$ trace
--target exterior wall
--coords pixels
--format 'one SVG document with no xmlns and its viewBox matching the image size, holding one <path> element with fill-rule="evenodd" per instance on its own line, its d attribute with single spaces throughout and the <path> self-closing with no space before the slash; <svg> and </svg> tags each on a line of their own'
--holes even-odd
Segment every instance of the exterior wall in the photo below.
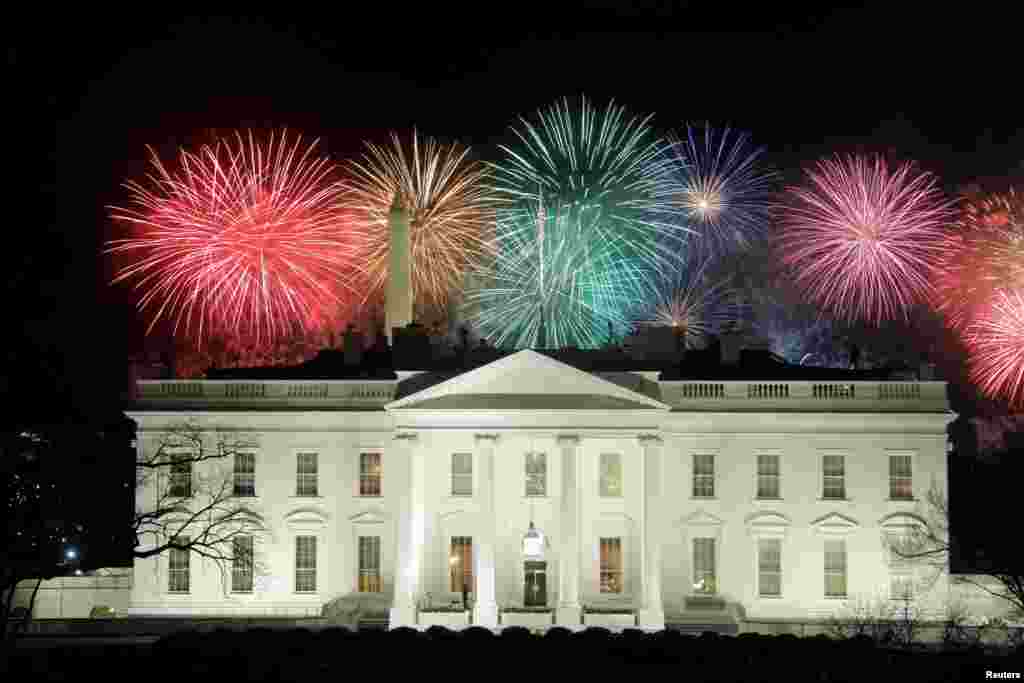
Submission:
<svg viewBox="0 0 1024 683">
<path fill-rule="evenodd" d="M 319 616 L 326 602 L 356 591 L 358 535 L 381 536 L 381 565 L 384 593 L 393 591 L 397 480 L 389 474 L 393 452 L 392 432 L 373 428 L 381 415 L 338 414 L 330 432 L 313 417 L 299 413 L 288 416 L 288 430 L 247 415 L 199 417 L 204 428 L 224 428 L 226 423 L 257 443 L 255 463 L 256 498 L 242 499 L 261 513 L 268 531 L 256 541 L 254 591 L 249 594 L 231 593 L 229 565 L 222 569 L 219 563 L 191 554 L 189 594 L 169 593 L 168 553 L 136 561 L 131 612 L 135 614 L 262 615 Z M 295 593 L 295 538 L 300 535 L 317 536 L 317 592 Z M 360 497 L 358 485 L 359 453 L 366 451 L 382 453 L 383 484 L 380 497 Z M 296 453 L 305 451 L 318 453 L 318 496 L 296 495 Z M 160 444 L 160 430 L 180 423 L 184 415 L 169 415 L 140 423 L 139 447 L 151 454 Z M 212 461 L 194 470 L 193 477 L 214 476 L 220 467 L 229 475 L 233 461 Z M 156 489 L 149 488 L 140 495 L 140 508 L 152 509 Z"/>
<path fill-rule="evenodd" d="M 909 412 L 915 393 L 897 393 L 907 413 L 895 411 L 891 401 L 882 412 L 825 411 L 821 392 L 803 400 L 818 411 L 775 409 L 755 412 L 757 393 L 723 392 L 736 405 L 723 412 L 701 397 L 690 411 L 678 406 L 615 411 L 520 411 L 514 414 L 467 410 L 382 410 L 386 397 L 373 407 L 320 410 L 304 405 L 288 411 L 260 409 L 255 398 L 245 410 L 223 411 L 233 388 L 218 389 L 212 404 L 156 410 L 161 400 L 151 387 L 149 404 L 131 416 L 140 423 L 139 447 L 153 452 L 160 431 L 193 415 L 205 428 L 238 430 L 256 438 L 256 505 L 265 514 L 270 533 L 257 548 L 256 590 L 250 595 L 231 594 L 229 579 L 212 563 L 192 556 L 192 589 L 187 596 L 168 593 L 167 554 L 136 562 L 130 610 L 135 614 L 252 615 L 318 615 L 327 603 L 356 593 L 358 535 L 381 537 L 382 600 L 397 600 L 401 539 L 417 538 L 418 530 L 403 530 L 402 505 L 412 505 L 410 457 L 422 460 L 423 540 L 413 591 L 417 602 L 443 605 L 462 596 L 450 591 L 448 555 L 452 536 L 472 536 L 475 561 L 488 534 L 493 534 L 497 607 L 523 606 L 523 536 L 531 520 L 546 535 L 547 603 L 552 609 L 560 604 L 562 555 L 570 529 L 562 527 L 564 460 L 558 437 L 579 435 L 576 484 L 580 497 L 579 594 L 584 607 L 643 608 L 646 524 L 657 523 L 661 553 L 660 603 L 670 616 L 684 614 L 693 591 L 692 539 L 715 537 L 718 593 L 752 619 L 804 619 L 831 616 L 848 602 L 824 597 L 824 539 L 843 538 L 847 544 L 849 599 L 887 595 L 890 579 L 882 542 L 883 528 L 923 513 L 922 500 L 933 483 L 946 491 L 945 426 L 953 415 L 935 408 L 934 387 L 927 386 L 928 411 Z M 782 597 L 761 599 L 757 594 L 757 538 L 762 535 L 782 538 Z M 599 593 L 599 537 L 622 537 L 625 586 L 619 596 Z M 294 592 L 295 536 L 314 533 L 318 538 L 316 594 Z M 889 501 L 888 453 L 912 453 L 914 501 Z M 825 452 L 845 454 L 847 501 L 822 500 L 821 457 Z M 781 500 L 756 499 L 756 456 L 761 451 L 780 455 Z M 660 435 L 661 492 L 646 511 L 643 434 Z M 295 497 L 296 452 L 309 449 L 319 453 L 319 497 Z M 369 498 L 358 496 L 358 456 L 361 451 L 382 452 L 382 496 Z M 603 452 L 619 453 L 622 461 L 623 497 L 599 496 L 599 458 Z M 547 454 L 547 491 L 544 497 L 526 497 L 524 455 L 531 450 Z M 693 454 L 715 454 L 715 496 L 693 498 Z M 473 453 L 474 484 L 472 496 L 451 495 L 452 453 Z M 494 433 L 494 514 L 486 514 L 481 447 L 477 434 Z M 330 385 L 321 394 L 351 401 L 350 392 Z M 418 436 L 411 441 L 394 438 L 409 430 Z M 866 410 L 878 399 L 858 398 Z M 885 397 L 889 389 L 872 385 L 872 390 Z M 139 499 L 152 500 L 153 491 L 143 491 Z"/>
<path fill-rule="evenodd" d="M 108 607 L 122 614 L 128 609 L 132 582 L 132 569 L 118 569 L 100 570 L 103 575 L 62 577 L 42 582 L 33 605 L 33 617 L 38 618 L 89 618 L 94 607 Z M 22 581 L 16 588 L 13 606 L 28 609 L 36 584 L 36 580 Z"/>
</svg>

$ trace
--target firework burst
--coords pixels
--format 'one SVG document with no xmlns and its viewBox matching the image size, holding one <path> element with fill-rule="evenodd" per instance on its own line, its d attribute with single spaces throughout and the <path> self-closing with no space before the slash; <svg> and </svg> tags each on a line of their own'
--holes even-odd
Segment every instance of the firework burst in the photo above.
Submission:
<svg viewBox="0 0 1024 683">
<path fill-rule="evenodd" d="M 206 334 L 230 334 L 255 340 L 256 345 L 331 322 L 351 299 L 350 278 L 359 238 L 348 228 L 339 199 L 343 187 L 331 179 L 332 167 L 325 158 L 314 156 L 316 141 L 305 147 L 300 137 L 291 143 L 286 131 L 264 143 L 238 133 L 192 153 L 181 149 L 178 169 L 171 173 L 150 148 L 152 168 L 148 186 L 131 180 L 124 185 L 132 195 L 133 208 L 110 207 L 112 218 L 129 226 L 134 236 L 110 242 L 107 252 L 129 261 L 115 273 L 114 283 L 132 279 L 143 292 L 138 308 L 155 310 L 149 329 L 163 316 L 174 320 L 174 334 L 196 335 L 200 343 Z"/>
<path fill-rule="evenodd" d="M 501 146 L 506 158 L 494 166 L 494 189 L 500 201 L 496 213 L 496 257 L 477 276 L 477 284 L 467 295 L 470 322 L 499 346 L 571 346 L 591 349 L 607 341 L 609 332 L 621 335 L 629 326 L 631 311 L 656 293 L 655 276 L 668 274 L 680 265 L 680 237 L 690 231 L 678 223 L 672 202 L 680 189 L 665 157 L 665 143 L 655 135 L 646 118 L 628 117 L 624 110 L 612 103 L 599 110 L 583 98 L 578 108 L 563 100 L 512 130 L 519 141 L 514 147 Z"/>
<path fill-rule="evenodd" d="M 456 144 L 446 145 L 429 138 L 422 138 L 414 131 L 410 145 L 404 146 L 396 133 L 389 148 L 368 143 L 363 160 L 349 163 L 350 184 L 345 203 L 355 217 L 355 227 L 367 237 L 364 254 L 360 259 L 367 284 L 367 297 L 381 293 L 387 280 L 389 245 L 388 215 L 396 194 L 410 213 L 413 294 L 416 300 L 443 308 L 452 292 L 462 288 L 464 273 L 475 269 L 494 252 L 488 235 L 493 219 L 494 198 L 486 183 L 487 168 L 468 157 L 470 149 Z"/>
<path fill-rule="evenodd" d="M 932 280 L 938 275 L 940 262 L 952 246 L 945 230 L 953 215 L 950 202 L 944 199 L 933 175 L 918 171 L 908 162 L 892 172 L 881 157 L 870 159 L 858 156 L 819 161 L 816 169 L 807 173 L 808 185 L 788 188 L 778 247 L 780 258 L 793 271 L 795 283 L 817 304 L 848 321 L 863 320 L 877 324 L 886 319 L 908 316 L 912 306 L 932 295 Z"/>
<path fill-rule="evenodd" d="M 969 365 L 971 378 L 988 397 L 1006 400 L 1014 407 L 1024 406 L 1024 298 L 1020 290 L 999 290 L 992 296 L 992 300 L 983 307 L 964 336 L 970 351 Z"/>
<path fill-rule="evenodd" d="M 742 315 L 743 307 L 738 301 L 738 292 L 731 287 L 727 277 L 712 283 L 706 273 L 711 261 L 705 261 L 701 266 L 679 271 L 678 276 L 666 282 L 661 294 L 649 312 L 652 317 L 638 322 L 645 325 L 673 327 L 681 335 L 685 349 L 699 347 L 705 338 L 738 321 Z"/>
<path fill-rule="evenodd" d="M 719 131 L 706 124 L 703 131 L 688 127 L 686 137 L 673 137 L 670 142 L 669 153 L 673 168 L 680 178 L 684 190 L 675 198 L 676 206 L 683 212 L 694 231 L 688 248 L 706 257 L 733 248 L 744 248 L 764 232 L 769 216 L 771 191 L 778 174 L 761 166 L 760 157 L 764 150 L 751 145 L 747 134 L 724 129 Z"/>
<path fill-rule="evenodd" d="M 993 195 L 982 200 L 965 203 L 953 238 L 955 247 L 951 249 L 943 264 L 936 286 L 935 308 L 944 315 L 952 328 L 964 332 L 982 308 L 990 302 L 996 291 L 1002 288 L 1024 289 L 1024 200 L 1012 190 L 1008 193 Z"/>
</svg>

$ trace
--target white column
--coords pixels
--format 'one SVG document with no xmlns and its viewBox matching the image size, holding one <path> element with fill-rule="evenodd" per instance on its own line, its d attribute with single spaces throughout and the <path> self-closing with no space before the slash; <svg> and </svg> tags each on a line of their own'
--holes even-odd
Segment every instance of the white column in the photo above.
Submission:
<svg viewBox="0 0 1024 683">
<path fill-rule="evenodd" d="M 473 618 L 474 625 L 489 627 L 498 627 L 498 610 L 496 600 L 496 559 L 495 554 L 496 532 L 495 492 L 494 485 L 494 452 L 497 439 L 497 434 L 477 434 L 476 439 L 476 446 L 479 475 L 479 540 L 474 540 L 474 576 L 476 585 Z"/>
<path fill-rule="evenodd" d="M 398 480 L 404 480 L 399 500 L 394 602 L 390 612 L 389 628 L 416 625 L 416 601 L 420 579 L 420 566 L 424 536 L 424 517 L 423 470 L 422 455 L 416 445 L 417 435 L 404 433 L 395 435 L 395 445 L 390 454 L 388 471 L 406 474 Z"/>
<path fill-rule="evenodd" d="M 661 522 L 662 518 L 661 501 L 662 482 L 661 453 L 662 440 L 659 436 L 647 434 L 639 437 L 643 458 L 641 540 L 642 586 L 641 608 L 638 614 L 638 625 L 644 629 L 660 630 L 665 628 L 665 617 L 663 608 L 661 583 L 662 573 L 661 547 L 663 542 Z"/>
<path fill-rule="evenodd" d="M 561 518 L 559 528 L 561 540 L 559 548 L 559 602 L 556 612 L 556 624 L 571 628 L 580 627 L 582 618 L 582 609 L 580 601 L 580 536 L 581 510 L 579 436 L 558 436 L 558 443 L 561 453 Z"/>
</svg>

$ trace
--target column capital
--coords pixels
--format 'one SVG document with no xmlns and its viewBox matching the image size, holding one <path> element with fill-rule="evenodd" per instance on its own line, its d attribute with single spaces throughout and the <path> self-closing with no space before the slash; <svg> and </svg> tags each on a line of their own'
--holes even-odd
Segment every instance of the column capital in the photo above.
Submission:
<svg viewBox="0 0 1024 683">
<path fill-rule="evenodd" d="M 580 439 L 579 435 L 559 435 L 555 438 L 559 446 L 566 447 L 574 446 L 579 445 Z"/>
<path fill-rule="evenodd" d="M 482 445 L 482 442 L 488 442 L 492 445 L 499 440 L 499 435 L 495 433 L 479 433 L 474 435 L 475 441 L 478 445 Z"/>
<path fill-rule="evenodd" d="M 393 438 L 397 441 L 405 441 L 413 445 L 419 438 L 419 434 L 414 432 L 396 432 Z"/>
<path fill-rule="evenodd" d="M 663 444 L 663 439 L 659 434 L 647 433 L 645 434 L 639 434 L 637 438 L 641 446 L 657 446 Z"/>
</svg>

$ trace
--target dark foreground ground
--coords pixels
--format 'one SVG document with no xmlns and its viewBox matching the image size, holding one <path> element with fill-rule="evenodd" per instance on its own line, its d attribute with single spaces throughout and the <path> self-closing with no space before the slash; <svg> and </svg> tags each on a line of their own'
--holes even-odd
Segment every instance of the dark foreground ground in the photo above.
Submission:
<svg viewBox="0 0 1024 683">
<path fill-rule="evenodd" d="M 335 681 L 372 676 L 386 679 L 406 675 L 433 680 L 474 678 L 479 680 L 529 677 L 596 676 L 600 680 L 649 672 L 680 677 L 687 681 L 914 681 L 1024 680 L 1024 649 L 1000 656 L 974 651 L 942 653 L 910 653 L 878 648 L 869 640 L 834 641 L 819 637 L 804 639 L 788 636 L 693 637 L 671 632 L 652 634 L 631 631 L 617 636 L 599 628 L 573 634 L 556 628 L 542 636 L 511 628 L 499 635 L 478 628 L 456 633 L 437 628 L 422 634 L 405 628 L 390 632 L 352 633 L 341 628 L 321 631 L 253 629 L 248 631 L 184 632 L 164 637 L 42 637 L 22 639 L 5 657 L 0 673 L 5 681 L 81 680 L 184 681 L 204 680 L 247 681 Z"/>
</svg>

